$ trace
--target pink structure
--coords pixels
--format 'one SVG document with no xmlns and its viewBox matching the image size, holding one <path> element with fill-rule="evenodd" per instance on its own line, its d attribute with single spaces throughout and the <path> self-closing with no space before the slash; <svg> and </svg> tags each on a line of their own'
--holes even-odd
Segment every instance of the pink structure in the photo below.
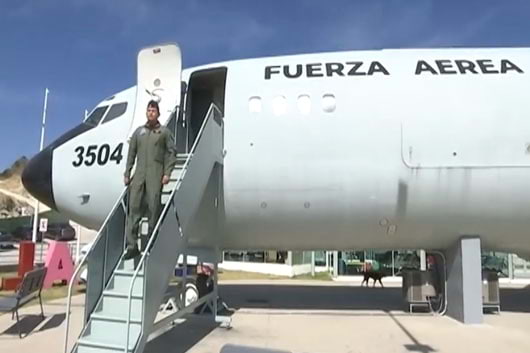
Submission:
<svg viewBox="0 0 530 353">
<path fill-rule="evenodd" d="M 73 262 L 67 243 L 58 241 L 50 241 L 49 249 L 48 250 L 45 261 L 45 265 L 48 269 L 44 283 L 44 288 L 48 288 L 52 287 L 53 283 L 58 280 L 65 280 L 69 283 L 74 270 Z"/>
</svg>

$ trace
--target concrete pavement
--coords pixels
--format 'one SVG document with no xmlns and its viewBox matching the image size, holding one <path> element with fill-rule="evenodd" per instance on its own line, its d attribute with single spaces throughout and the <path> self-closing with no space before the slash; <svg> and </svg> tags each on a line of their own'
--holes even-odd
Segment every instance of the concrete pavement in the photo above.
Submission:
<svg viewBox="0 0 530 353">
<path fill-rule="evenodd" d="M 21 326 L 23 334 L 28 336 L 19 340 L 16 324 L 16 319 L 11 321 L 11 314 L 0 314 L 0 352 L 35 353 L 58 353 L 63 352 L 64 340 L 65 315 L 66 311 L 66 299 L 62 299 L 44 303 L 45 320 L 40 317 L 40 309 L 38 305 L 25 306 L 19 312 L 21 315 Z M 74 343 L 82 327 L 84 304 L 84 295 L 73 296 L 72 305 L 72 314 L 71 337 L 70 344 Z"/>
<path fill-rule="evenodd" d="M 503 311 L 500 315 L 486 315 L 484 325 L 465 326 L 447 317 L 432 316 L 428 314 L 409 315 L 403 312 L 399 288 L 362 288 L 352 284 L 290 280 L 280 281 L 233 281 L 221 284 L 220 293 L 227 303 L 236 310 L 230 330 L 217 327 L 212 321 L 211 316 L 193 316 L 149 342 L 146 347 L 146 353 L 177 353 L 181 352 L 200 353 L 216 353 L 227 343 L 308 353 L 357 352 L 361 353 L 382 352 L 429 352 L 526 353 L 530 351 L 530 287 L 502 289 Z M 55 353 L 62 352 L 64 333 L 64 299 L 45 304 L 46 320 L 36 325 L 28 337 L 20 340 L 16 334 L 10 315 L 0 315 L 0 352 L 24 352 Z M 83 296 L 77 296 L 73 303 L 74 331 L 80 332 Z M 38 306 L 21 309 L 24 314 L 38 313 Z M 30 319 L 25 324 L 32 327 Z"/>
</svg>

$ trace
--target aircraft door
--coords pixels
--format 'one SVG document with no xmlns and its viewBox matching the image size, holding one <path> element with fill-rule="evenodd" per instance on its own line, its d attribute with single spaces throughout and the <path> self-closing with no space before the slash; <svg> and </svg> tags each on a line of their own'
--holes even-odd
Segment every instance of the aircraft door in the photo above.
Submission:
<svg viewBox="0 0 530 353">
<path fill-rule="evenodd" d="M 212 103 L 216 105 L 224 115 L 225 94 L 227 71 L 227 67 L 216 67 L 207 69 L 199 70 L 192 73 L 190 77 L 186 95 L 186 143 L 188 151 L 191 148 L 195 140 L 205 118 L 209 108 Z"/>
<path fill-rule="evenodd" d="M 159 120 L 162 125 L 167 125 L 173 113 L 177 110 L 180 105 L 181 99 L 181 78 L 182 64 L 181 51 L 177 44 L 166 44 L 142 49 L 138 54 L 137 67 L 137 89 L 134 116 L 128 137 L 130 138 L 132 134 L 138 126 L 145 124 L 146 119 L 145 115 L 147 104 L 150 100 L 156 100 L 159 104 L 161 114 Z"/>
</svg>

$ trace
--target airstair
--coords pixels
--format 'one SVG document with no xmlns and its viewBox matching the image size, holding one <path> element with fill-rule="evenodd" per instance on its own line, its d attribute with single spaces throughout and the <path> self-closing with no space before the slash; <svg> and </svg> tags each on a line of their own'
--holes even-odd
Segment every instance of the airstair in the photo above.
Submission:
<svg viewBox="0 0 530 353">
<path fill-rule="evenodd" d="M 124 236 L 127 212 L 126 201 L 127 189 L 123 192 L 105 221 L 92 246 L 79 264 L 73 277 L 75 279 L 81 268 L 88 264 L 88 276 L 84 317 L 84 327 L 74 344 L 69 336 L 72 287 L 75 280 L 70 283 L 68 301 L 64 353 L 89 353 L 142 352 L 150 334 L 161 325 L 168 324 L 202 304 L 209 305 L 215 316 L 217 309 L 217 289 L 192 304 L 160 322 L 155 323 L 170 280 L 173 275 L 179 254 L 185 259 L 189 230 L 195 215 L 212 180 L 220 187 L 223 159 L 223 123 L 221 111 L 212 103 L 207 113 L 197 137 L 189 153 L 178 154 L 178 160 L 170 179 L 170 183 L 163 188 L 162 195 L 163 209 L 154 230 L 142 250 L 142 256 L 132 260 L 123 260 L 125 241 Z M 217 195 L 208 216 L 217 221 L 219 212 Z"/>
</svg>

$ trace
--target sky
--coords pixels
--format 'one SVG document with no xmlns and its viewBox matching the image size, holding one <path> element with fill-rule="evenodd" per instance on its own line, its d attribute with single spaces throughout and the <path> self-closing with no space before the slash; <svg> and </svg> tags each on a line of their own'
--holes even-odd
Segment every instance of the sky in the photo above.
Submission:
<svg viewBox="0 0 530 353">
<path fill-rule="evenodd" d="M 468 0 L 464 1 L 440 0 L 319 0 L 264 0 L 260 1 L 242 0 L 188 0 L 168 1 L 146 0 L 0 0 L 0 172 L 23 155 L 30 157 L 38 152 L 45 87 L 49 88 L 45 145 L 82 121 L 85 109 L 91 110 L 102 99 L 135 84 L 137 52 L 143 47 L 166 42 L 177 42 L 182 50 L 184 67 L 233 59 L 331 51 L 394 48 L 489 47 L 530 47 L 530 0 Z"/>
</svg>

